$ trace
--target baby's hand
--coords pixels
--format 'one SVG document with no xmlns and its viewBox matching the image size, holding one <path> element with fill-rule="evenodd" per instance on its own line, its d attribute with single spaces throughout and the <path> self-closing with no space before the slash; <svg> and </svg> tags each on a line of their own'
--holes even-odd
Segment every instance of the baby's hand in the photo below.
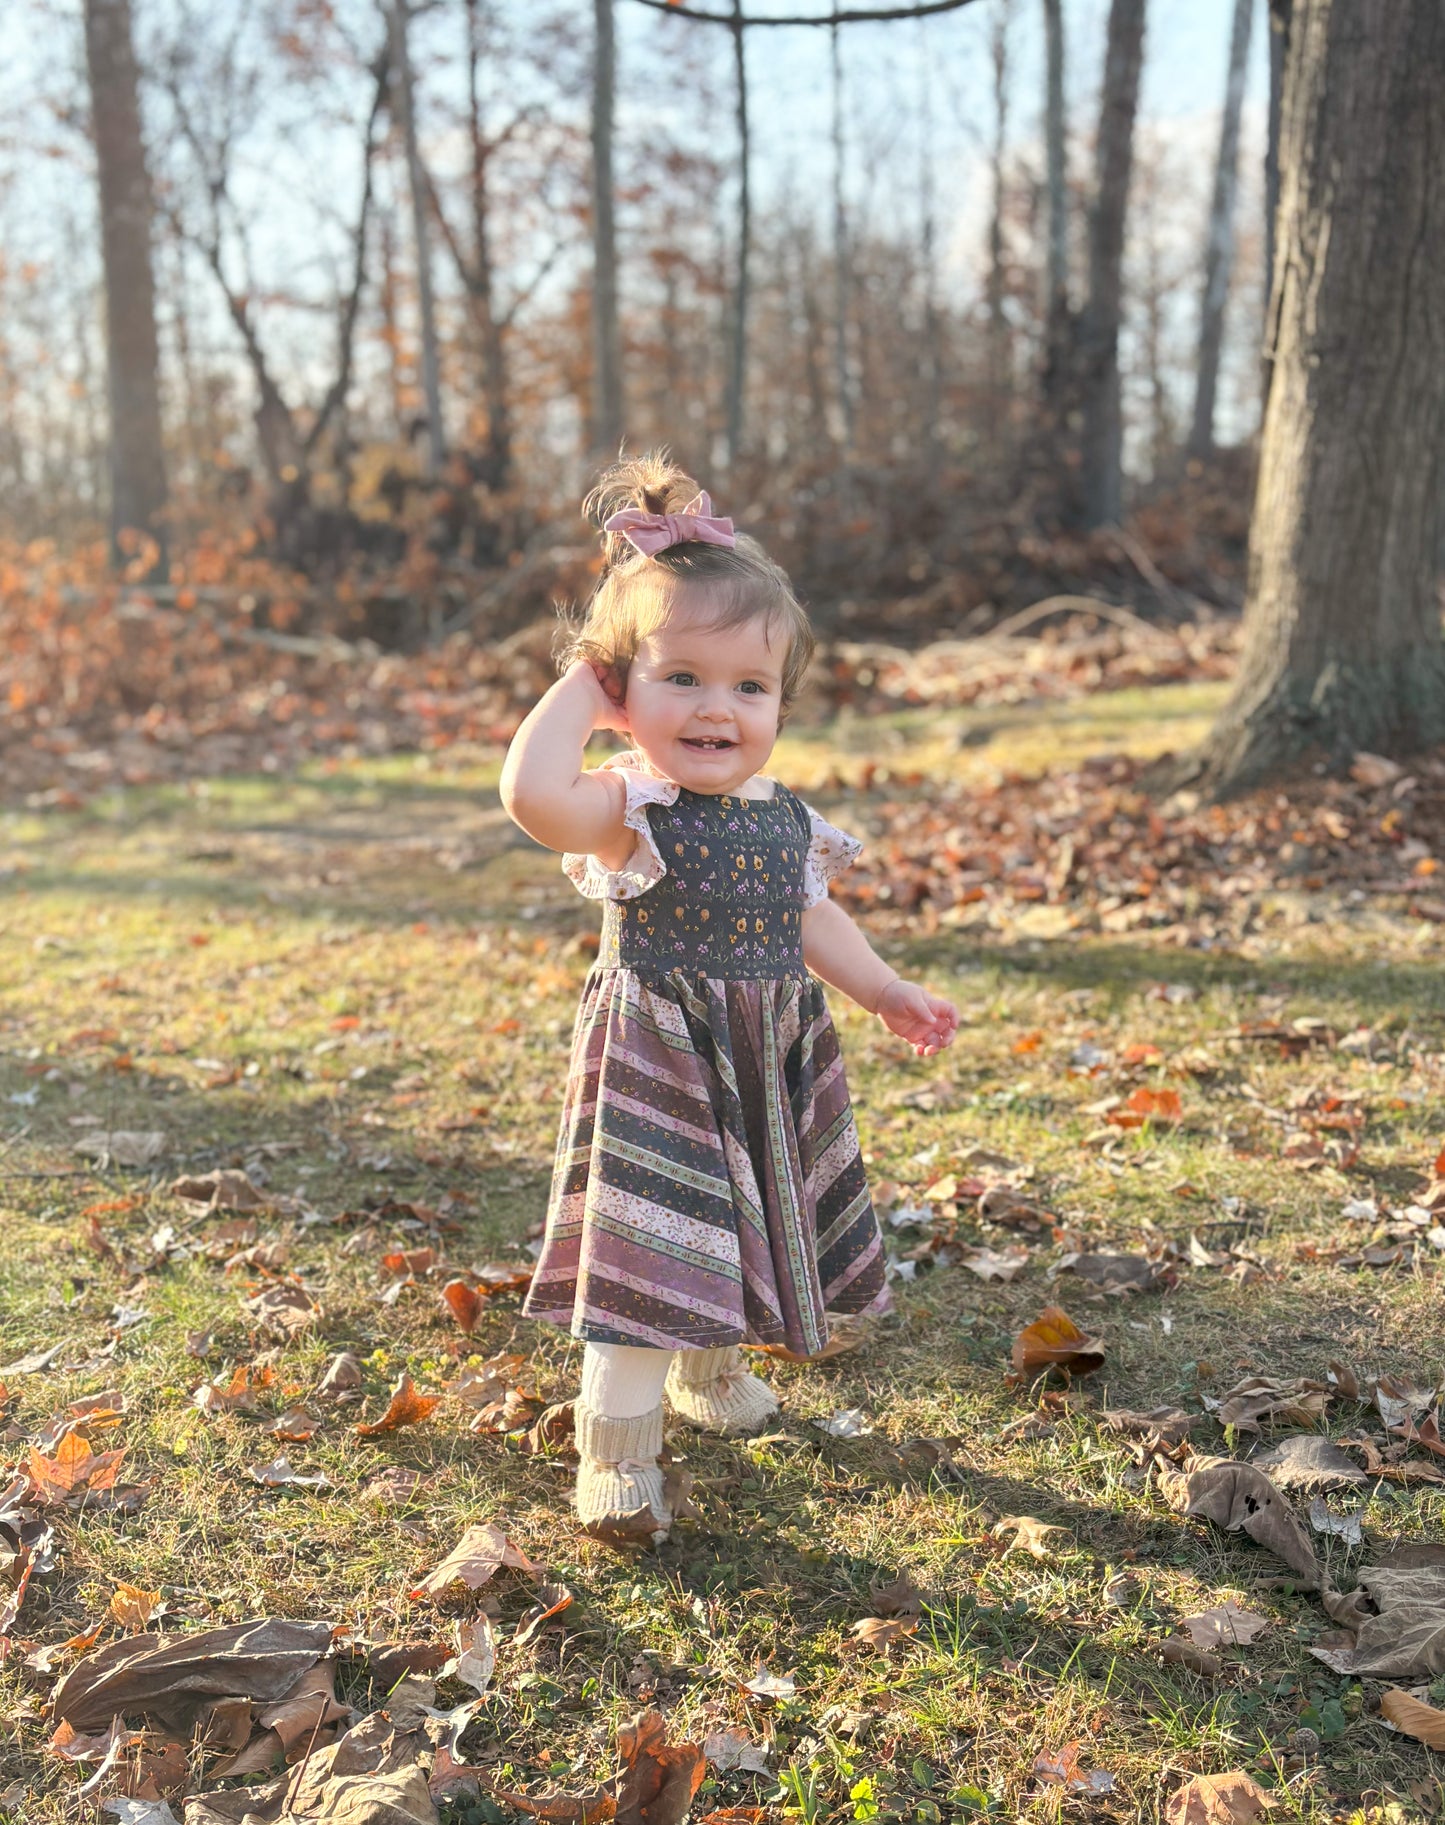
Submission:
<svg viewBox="0 0 1445 1825">
<path fill-rule="evenodd" d="M 889 983 L 883 991 L 876 1012 L 889 1030 L 909 1043 L 920 1058 L 932 1056 L 952 1043 L 958 1027 L 958 1013 L 952 1003 L 932 995 L 919 984 L 899 978 Z"/>
<path fill-rule="evenodd" d="M 615 675 L 604 667 L 579 659 L 568 669 L 567 681 L 586 696 L 592 707 L 594 730 L 611 730 L 627 733 L 629 726 L 625 704 Z"/>
</svg>

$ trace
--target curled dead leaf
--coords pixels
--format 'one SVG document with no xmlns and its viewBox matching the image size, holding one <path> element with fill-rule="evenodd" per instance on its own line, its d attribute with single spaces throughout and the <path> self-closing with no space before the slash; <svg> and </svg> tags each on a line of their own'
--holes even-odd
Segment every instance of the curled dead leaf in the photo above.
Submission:
<svg viewBox="0 0 1445 1825">
<path fill-rule="evenodd" d="M 515 1547 L 501 1528 L 490 1524 L 476 1524 L 466 1529 L 457 1544 L 435 1569 L 411 1588 L 409 1595 L 414 1599 L 423 1597 L 440 1598 L 458 1583 L 474 1591 L 490 1579 L 502 1566 L 509 1566 L 531 1574 L 538 1569 L 519 1548 Z"/>
<path fill-rule="evenodd" d="M 1230 1460 L 1203 1459 L 1187 1473 L 1162 1476 L 1160 1486 L 1171 1506 L 1186 1515 L 1206 1518 L 1230 1530 L 1241 1530 L 1282 1559 L 1312 1588 L 1318 1589 L 1322 1580 L 1319 1564 L 1310 1538 L 1289 1502 L 1264 1473 L 1251 1465 Z"/>
<path fill-rule="evenodd" d="M 1023 1328 L 1014 1338 L 1012 1350 L 1013 1373 L 1009 1384 L 1017 1386 L 1052 1368 L 1056 1368 L 1068 1375 L 1082 1375 L 1098 1370 L 1105 1358 L 1105 1346 L 1100 1340 L 1085 1335 L 1060 1307 L 1050 1306 L 1031 1324 Z"/>
<path fill-rule="evenodd" d="M 856 1642 L 881 1651 L 885 1651 L 915 1633 L 918 1626 L 918 1617 L 902 1616 L 891 1618 L 869 1617 L 853 1622 L 851 1632 Z"/>
<path fill-rule="evenodd" d="M 438 1395 L 423 1395 L 416 1389 L 409 1374 L 404 1371 L 393 1387 L 388 1405 L 382 1416 L 376 1421 L 356 1424 L 354 1431 L 358 1436 L 373 1437 L 424 1421 L 434 1410 L 442 1398 Z"/>
<path fill-rule="evenodd" d="M 1445 1751 L 1445 1711 L 1429 1705 L 1398 1688 L 1391 1688 L 1383 1694 L 1380 1706 L 1381 1715 L 1396 1729 L 1413 1737 L 1431 1749 Z"/>
<path fill-rule="evenodd" d="M 1218 1775 L 1204 1775 L 1193 1777 L 1168 1797 L 1163 1808 L 1166 1825 L 1249 1825 L 1263 1812 L 1279 1804 L 1277 1796 L 1260 1787 L 1246 1772 L 1232 1771 Z"/>
<path fill-rule="evenodd" d="M 1241 1609 L 1230 1600 L 1222 1605 L 1184 1620 L 1182 1626 L 1196 1647 L 1208 1650 L 1223 1646 L 1245 1645 L 1252 1641 L 1269 1626 L 1267 1618 Z"/>
<path fill-rule="evenodd" d="M 992 1529 L 995 1537 L 1002 1537 L 1006 1531 L 1013 1531 L 1013 1537 L 1004 1555 L 1021 1550 L 1042 1561 L 1050 1559 L 1053 1555 L 1045 1540 L 1046 1534 L 1067 1531 L 1056 1524 L 1044 1524 L 1032 1516 L 1003 1516 Z"/>
</svg>

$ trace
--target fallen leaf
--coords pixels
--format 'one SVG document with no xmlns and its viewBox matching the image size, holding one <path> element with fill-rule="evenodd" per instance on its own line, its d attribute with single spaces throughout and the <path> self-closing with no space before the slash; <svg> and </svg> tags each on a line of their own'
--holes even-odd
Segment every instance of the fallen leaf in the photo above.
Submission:
<svg viewBox="0 0 1445 1825">
<path fill-rule="evenodd" d="M 1309 1522 L 1316 1532 L 1341 1538 L 1346 1546 L 1357 1547 L 1362 1544 L 1362 1526 L 1359 1514 L 1341 1515 L 1331 1510 L 1322 1495 L 1316 1495 L 1311 1501 L 1308 1512 Z"/>
<path fill-rule="evenodd" d="M 1016 1550 L 1021 1550 L 1042 1561 L 1046 1561 L 1053 1556 L 1045 1540 L 1047 1533 L 1067 1531 L 1056 1524 L 1045 1524 L 1030 1515 L 1002 1517 L 995 1525 L 992 1531 L 997 1538 L 1007 1530 L 1012 1530 L 1014 1536 L 1006 1551 L 1005 1556 Z"/>
<path fill-rule="evenodd" d="M 36 1501 L 46 1504 L 80 1501 L 91 1495 L 113 1489 L 128 1449 L 124 1445 L 98 1455 L 78 1432 L 71 1432 L 61 1439 L 53 1457 L 46 1457 L 32 1446 L 28 1452 L 27 1468 Z"/>
<path fill-rule="evenodd" d="M 481 1696 L 488 1689 L 496 1664 L 496 1651 L 490 1620 L 482 1613 L 463 1637 L 458 1653 L 447 1660 L 439 1670 L 438 1678 L 455 1678 Z"/>
<path fill-rule="evenodd" d="M 338 1742 L 318 1748 L 298 1765 L 269 1783 L 189 1796 L 186 1803 L 186 1825 L 282 1825 L 282 1821 L 325 1820 L 330 1825 L 437 1825 L 438 1816 L 418 1754 L 424 1745 L 415 1737 L 397 1734 L 383 1714 L 374 1712 L 339 1738 Z"/>
<path fill-rule="evenodd" d="M 1445 1564 L 1434 1562 L 1404 1564 L 1383 1562 L 1360 1571 L 1359 1590 L 1329 1606 L 1332 1617 L 1357 1629 L 1354 1649 L 1314 1647 L 1311 1652 L 1340 1673 L 1425 1681 L 1445 1675 Z M 1369 1614 L 1371 1605 L 1379 1614 Z"/>
<path fill-rule="evenodd" d="M 1113 1775 L 1103 1771 L 1086 1772 L 1079 1767 L 1080 1742 L 1075 1741 L 1056 1751 L 1042 1751 L 1035 1758 L 1031 1771 L 1035 1777 L 1049 1784 L 1063 1786 L 1067 1791 L 1100 1794 L 1112 1792 L 1115 1784 Z"/>
<path fill-rule="evenodd" d="M 168 1136 L 163 1132 L 153 1131 L 96 1130 L 86 1134 L 73 1143 L 75 1151 L 119 1167 L 142 1168 L 150 1164 L 166 1150 Z"/>
<path fill-rule="evenodd" d="M 1338 1489 L 1364 1483 L 1368 1480 L 1364 1472 L 1329 1439 L 1312 1433 L 1286 1437 L 1251 1460 L 1256 1467 L 1266 1472 L 1277 1486 L 1283 1488 Z"/>
<path fill-rule="evenodd" d="M 742 1690 L 759 1698 L 781 1701 L 796 1696 L 796 1684 L 792 1675 L 776 1675 L 770 1672 L 760 1663 L 753 1679 L 743 1683 Z"/>
<path fill-rule="evenodd" d="M 1140 1127 L 1149 1121 L 1172 1125 L 1183 1121 L 1182 1103 L 1178 1092 L 1170 1089 L 1159 1090 L 1140 1087 L 1135 1090 L 1122 1106 L 1108 1112 L 1104 1118 L 1108 1124 L 1128 1129 Z"/>
<path fill-rule="evenodd" d="M 1314 1589 L 1320 1587 L 1321 1571 L 1310 1539 L 1288 1501 L 1264 1473 L 1252 1465 L 1229 1460 L 1203 1459 L 1187 1473 L 1161 1476 L 1160 1487 L 1170 1504 L 1185 1515 L 1206 1518 L 1230 1530 L 1242 1529 L 1258 1543 L 1277 1555 Z"/>
<path fill-rule="evenodd" d="M 487 1302 L 487 1296 L 464 1279 L 458 1278 L 450 1281 L 442 1288 L 441 1298 L 453 1317 L 464 1333 L 471 1335 Z"/>
<path fill-rule="evenodd" d="M 1059 1260 L 1051 1271 L 1055 1274 L 1071 1273 L 1085 1280 L 1106 1294 L 1114 1296 L 1157 1290 L 1169 1280 L 1168 1273 L 1146 1257 L 1106 1253 L 1071 1253 Z"/>
<path fill-rule="evenodd" d="M 288 1408 L 265 1428 L 266 1432 L 287 1443 L 308 1443 L 323 1423 L 299 1404 Z"/>
<path fill-rule="evenodd" d="M 286 1342 L 317 1323 L 323 1314 L 319 1305 L 298 1281 L 285 1281 L 271 1285 L 243 1301 L 243 1310 L 259 1322 L 263 1330 Z"/>
<path fill-rule="evenodd" d="M 439 1258 L 437 1251 L 429 1246 L 420 1249 L 391 1251 L 382 1257 L 381 1267 L 386 1274 L 412 1276 L 427 1274 L 436 1266 Z"/>
<path fill-rule="evenodd" d="M 279 1738 L 284 1759 L 290 1761 L 293 1751 L 315 1741 L 321 1730 L 351 1717 L 350 1708 L 337 1700 L 335 1692 L 335 1662 L 328 1659 L 311 1666 L 285 1698 L 259 1709 L 256 1720 L 262 1729 L 274 1731 Z"/>
<path fill-rule="evenodd" d="M 915 1632 L 918 1626 L 918 1618 L 905 1616 L 888 1619 L 875 1617 L 865 1618 L 854 1622 L 851 1626 L 851 1633 L 860 1644 L 882 1650 L 886 1650 Z"/>
<path fill-rule="evenodd" d="M 905 1574 L 900 1574 L 890 1584 L 870 1587 L 869 1600 L 880 1615 L 917 1618 L 922 1615 L 922 1595 Z"/>
<path fill-rule="evenodd" d="M 1233 1426 L 1238 1430 L 1259 1431 L 1261 1420 L 1282 1419 L 1295 1425 L 1313 1426 L 1325 1412 L 1333 1393 L 1328 1384 L 1302 1379 L 1285 1384 L 1268 1377 L 1256 1376 L 1247 1378 L 1218 1399 L 1205 1396 L 1205 1405 L 1216 1417 L 1220 1426 Z"/>
<path fill-rule="evenodd" d="M 160 1591 L 149 1591 L 127 1583 L 122 1583 L 117 1586 L 110 1599 L 108 1607 L 110 1616 L 125 1629 L 132 1630 L 144 1630 L 162 1602 Z"/>
<path fill-rule="evenodd" d="M 246 1173 L 232 1169 L 218 1169 L 202 1175 L 187 1175 L 172 1181 L 167 1190 L 186 1206 L 188 1214 L 197 1217 L 212 1215 L 222 1210 L 243 1213 L 268 1210 L 273 1202 L 254 1185 Z"/>
<path fill-rule="evenodd" d="M 1017 1385 L 1050 1368 L 1058 1368 L 1067 1375 L 1091 1373 L 1101 1367 L 1105 1356 L 1104 1343 L 1084 1334 L 1060 1307 L 1050 1306 L 1031 1324 L 1025 1327 L 1014 1338 L 1012 1350 L 1013 1375 L 1010 1379 L 1012 1385 Z"/>
<path fill-rule="evenodd" d="M 357 1424 L 354 1429 L 358 1436 L 371 1437 L 424 1421 L 440 1403 L 441 1395 L 423 1395 L 416 1390 L 408 1373 L 403 1372 L 393 1387 L 387 1409 L 378 1421 Z"/>
<path fill-rule="evenodd" d="M 528 1646 L 537 1639 L 549 1623 L 557 1618 L 575 1602 L 574 1593 L 565 1585 L 550 1584 L 539 1587 L 538 1600 L 518 1621 L 512 1643 L 514 1649 Z"/>
<path fill-rule="evenodd" d="M 997 1251 L 986 1248 L 977 1248 L 962 1256 L 959 1264 L 984 1281 L 1012 1282 L 1028 1265 L 1031 1257 L 1028 1248 L 1020 1247 L 1016 1249 Z"/>
<path fill-rule="evenodd" d="M 744 1732 L 729 1728 L 711 1733 L 704 1740 L 703 1749 L 706 1760 L 723 1773 L 737 1772 L 764 1775 L 769 1772 L 767 1745 L 753 1743 Z"/>
<path fill-rule="evenodd" d="M 322 1473 L 305 1473 L 294 1470 L 285 1454 L 281 1454 L 269 1463 L 252 1466 L 248 1473 L 253 1481 L 265 1487 L 293 1487 L 319 1489 L 331 1487 L 330 1479 Z"/>
<path fill-rule="evenodd" d="M 127 1637 L 107 1644 L 72 1668 L 55 1690 L 51 1702 L 54 1715 L 80 1731 L 106 1727 L 115 1716 L 145 1711 L 167 1725 L 185 1728 L 197 1703 L 218 1693 L 243 1694 L 255 1702 L 275 1702 L 286 1696 L 310 1667 L 331 1649 L 332 1624 L 267 1618 L 180 1635 Z"/>
<path fill-rule="evenodd" d="M 1107 1409 L 1099 1416 L 1099 1424 L 1103 1429 L 1141 1438 L 1166 1447 L 1173 1447 L 1182 1443 L 1197 1422 L 1197 1417 L 1180 1408 L 1164 1406 L 1146 1411 L 1123 1409 Z"/>
<path fill-rule="evenodd" d="M 119 1825 L 180 1825 L 168 1802 L 161 1800 L 140 1800 L 117 1795 L 103 1802 L 101 1807 L 102 1815 L 109 1815 L 119 1821 Z"/>
<path fill-rule="evenodd" d="M 223 1377 L 202 1385 L 193 1392 L 192 1404 L 206 1414 L 229 1411 L 252 1410 L 257 1406 L 257 1392 L 273 1385 L 276 1379 L 276 1371 L 270 1365 L 239 1364 L 227 1382 Z"/>
<path fill-rule="evenodd" d="M 815 1419 L 814 1424 L 830 1436 L 842 1439 L 852 1439 L 872 1434 L 873 1428 L 862 1409 L 837 1410 L 827 1418 Z"/>
<path fill-rule="evenodd" d="M 1445 1751 L 1445 1712 L 1421 1701 L 1399 1688 L 1391 1688 L 1382 1695 L 1380 1706 L 1381 1715 L 1398 1730 L 1413 1737 L 1431 1749 Z"/>
<path fill-rule="evenodd" d="M 1264 1811 L 1279 1804 L 1277 1796 L 1260 1787 L 1246 1772 L 1233 1771 L 1220 1775 L 1194 1776 L 1165 1800 L 1164 1811 L 1165 1825 L 1249 1825 Z"/>
<path fill-rule="evenodd" d="M 411 1598 L 442 1597 L 454 1585 L 459 1583 L 472 1590 L 481 1588 L 503 1565 L 533 1574 L 538 1569 L 508 1538 L 500 1528 L 490 1524 L 475 1524 L 465 1530 L 457 1544 L 435 1569 L 410 1589 Z"/>
<path fill-rule="evenodd" d="M 618 1731 L 617 1745 L 625 1766 L 617 1797 L 617 1825 L 680 1825 L 707 1771 L 703 1745 L 688 1742 L 667 1744 L 666 1722 L 656 1710 L 644 1713 Z"/>
<path fill-rule="evenodd" d="M 1268 1618 L 1240 1609 L 1231 1600 L 1222 1605 L 1184 1620 L 1181 1625 L 1197 1648 L 1208 1650 L 1233 1645 L 1247 1645 L 1269 1626 Z"/>
<path fill-rule="evenodd" d="M 331 1358 L 316 1389 L 317 1398 L 340 1399 L 354 1393 L 362 1387 L 363 1373 L 359 1359 L 351 1351 L 341 1351 Z"/>
<path fill-rule="evenodd" d="M 1213 1655 L 1196 1648 L 1190 1643 L 1177 1636 L 1166 1639 L 1160 1643 L 1161 1656 L 1166 1662 L 1183 1666 L 1201 1677 L 1213 1680 L 1223 1678 L 1228 1670 L 1224 1662 Z"/>
</svg>

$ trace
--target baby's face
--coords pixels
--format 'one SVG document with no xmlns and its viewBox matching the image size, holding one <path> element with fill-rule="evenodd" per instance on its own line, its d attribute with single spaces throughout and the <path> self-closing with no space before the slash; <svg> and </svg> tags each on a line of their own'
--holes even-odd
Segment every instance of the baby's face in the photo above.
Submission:
<svg viewBox="0 0 1445 1825">
<path fill-rule="evenodd" d="M 776 742 L 779 721 L 784 654 L 779 643 L 770 643 L 768 620 L 761 616 L 726 631 L 710 626 L 705 610 L 691 612 L 681 603 L 668 622 L 641 642 L 629 670 L 626 705 L 632 740 L 655 770 L 685 788 L 712 795 L 734 792 L 764 767 Z"/>
</svg>

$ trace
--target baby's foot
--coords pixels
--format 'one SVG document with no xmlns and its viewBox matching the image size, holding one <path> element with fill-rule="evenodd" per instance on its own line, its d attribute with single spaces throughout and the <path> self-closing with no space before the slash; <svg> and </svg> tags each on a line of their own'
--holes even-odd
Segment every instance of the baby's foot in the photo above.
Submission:
<svg viewBox="0 0 1445 1825">
<path fill-rule="evenodd" d="M 576 1438 L 580 1459 L 575 1499 L 579 1520 L 586 1531 L 601 1534 L 664 1538 L 673 1521 L 659 1461 L 663 1440 L 663 1410 L 660 1404 L 649 1413 L 627 1419 L 612 1419 L 578 1402 L 575 1408 Z"/>
<path fill-rule="evenodd" d="M 666 1384 L 666 1396 L 678 1416 L 697 1429 L 726 1436 L 752 1436 L 763 1430 L 779 1409 L 778 1401 L 767 1384 L 744 1368 L 741 1353 L 736 1345 L 712 1349 L 680 1350 L 673 1358 Z"/>
</svg>

